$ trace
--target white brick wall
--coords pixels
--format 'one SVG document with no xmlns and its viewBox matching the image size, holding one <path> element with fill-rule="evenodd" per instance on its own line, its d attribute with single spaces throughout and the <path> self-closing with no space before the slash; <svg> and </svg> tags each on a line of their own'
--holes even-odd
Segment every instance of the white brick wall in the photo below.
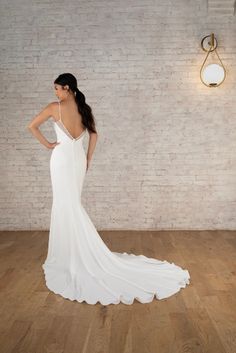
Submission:
<svg viewBox="0 0 236 353">
<path fill-rule="evenodd" d="M 96 119 L 99 138 L 90 169 L 85 180 L 82 200 L 85 208 L 98 229 L 236 229 L 236 121 L 235 117 L 236 31 L 235 15 L 232 7 L 221 15 L 205 0 L 91 1 L 74 1 L 60 2 L 51 0 L 37 1 L 22 0 L 10 2 L 1 1 L 1 122 L 1 230 L 38 229 L 47 230 L 49 226 L 52 197 L 49 168 L 50 152 L 27 131 L 27 125 L 41 109 L 56 98 L 53 91 L 53 81 L 60 73 L 71 72 L 77 77 L 79 86 L 92 108 Z M 199 71 L 205 55 L 200 46 L 201 39 L 212 32 L 216 35 L 219 44 L 218 52 L 228 71 L 226 80 L 221 87 L 209 89 L 202 84 L 199 77 Z M 50 119 L 41 129 L 49 140 L 56 140 Z M 88 136 L 83 147 L 87 148 Z"/>
</svg>

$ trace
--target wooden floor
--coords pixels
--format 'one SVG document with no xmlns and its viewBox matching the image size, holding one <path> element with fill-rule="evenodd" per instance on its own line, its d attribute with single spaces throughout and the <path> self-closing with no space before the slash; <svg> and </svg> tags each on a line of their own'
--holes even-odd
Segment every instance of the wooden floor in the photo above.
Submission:
<svg viewBox="0 0 236 353">
<path fill-rule="evenodd" d="M 45 285 L 44 276 L 41 266 L 46 256 L 48 240 L 48 232 L 0 232 L 0 269 L 1 273 L 0 312 L 0 353 L 7 353 L 147 353 L 201 353 L 236 353 L 236 231 L 162 231 L 158 232 L 116 231 L 104 231 L 99 234 L 112 251 L 125 252 L 143 255 L 173 262 L 189 270 L 191 278 L 188 286 L 173 296 L 146 304 L 135 301 L 133 305 L 122 304 L 103 306 L 99 303 L 92 305 L 71 301 L 49 291 Z"/>
</svg>

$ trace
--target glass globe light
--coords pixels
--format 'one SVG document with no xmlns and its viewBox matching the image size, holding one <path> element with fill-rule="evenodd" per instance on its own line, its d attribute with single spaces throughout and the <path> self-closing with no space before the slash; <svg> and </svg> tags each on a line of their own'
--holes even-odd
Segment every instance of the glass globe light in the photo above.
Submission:
<svg viewBox="0 0 236 353">
<path fill-rule="evenodd" d="M 209 64 L 202 70 L 201 74 L 201 78 L 203 83 L 208 86 L 217 86 L 221 84 L 224 81 L 225 77 L 225 68 L 218 64 Z"/>
</svg>

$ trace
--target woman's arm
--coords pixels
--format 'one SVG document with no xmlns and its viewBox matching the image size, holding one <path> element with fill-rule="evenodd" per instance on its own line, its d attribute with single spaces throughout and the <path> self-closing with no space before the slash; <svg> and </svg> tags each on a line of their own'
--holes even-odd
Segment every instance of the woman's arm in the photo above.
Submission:
<svg viewBox="0 0 236 353">
<path fill-rule="evenodd" d="M 44 122 L 50 118 L 53 114 L 53 108 L 55 104 L 56 103 L 49 103 L 27 126 L 28 128 L 31 132 L 39 141 L 41 143 L 46 147 L 48 148 L 52 148 L 52 143 L 49 142 L 43 135 L 39 129 L 39 126 Z"/>
<path fill-rule="evenodd" d="M 92 157 L 96 144 L 98 136 L 98 134 L 97 133 L 93 133 L 89 132 L 90 137 L 89 140 L 88 148 L 87 153 L 87 159 L 90 160 L 92 159 Z"/>
<path fill-rule="evenodd" d="M 90 137 L 89 138 L 89 143 L 87 153 L 87 166 L 86 171 L 87 171 L 90 165 L 90 160 L 91 162 L 92 157 L 96 144 L 98 136 L 98 134 L 97 133 L 89 132 Z"/>
</svg>

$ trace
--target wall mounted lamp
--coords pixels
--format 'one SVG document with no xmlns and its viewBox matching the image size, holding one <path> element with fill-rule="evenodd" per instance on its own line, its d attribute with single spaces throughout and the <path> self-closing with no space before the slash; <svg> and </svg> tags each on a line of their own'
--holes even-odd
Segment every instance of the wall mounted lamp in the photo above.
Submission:
<svg viewBox="0 0 236 353">
<path fill-rule="evenodd" d="M 206 36 L 202 39 L 201 44 L 202 49 L 207 52 L 206 58 L 205 59 L 201 67 L 200 74 L 200 76 L 202 83 L 209 87 L 218 87 L 225 79 L 226 75 L 226 71 L 224 66 L 218 54 L 216 49 L 218 45 L 217 41 L 214 35 L 214 33 L 211 33 L 211 35 Z M 205 64 L 208 57 L 210 53 L 215 51 L 215 52 L 219 58 L 220 64 L 214 63 L 209 64 L 204 67 Z M 210 41 L 207 39 L 210 38 Z"/>
</svg>

